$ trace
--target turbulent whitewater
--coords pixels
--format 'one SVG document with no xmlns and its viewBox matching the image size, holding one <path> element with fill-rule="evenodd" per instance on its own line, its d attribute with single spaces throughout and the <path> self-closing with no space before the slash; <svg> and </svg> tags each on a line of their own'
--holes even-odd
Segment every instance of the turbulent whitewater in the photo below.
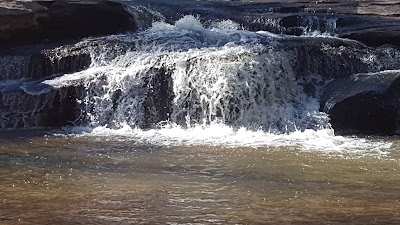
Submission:
<svg viewBox="0 0 400 225">
<path fill-rule="evenodd" d="M 263 146 L 292 146 L 305 150 L 371 152 L 381 155 L 391 144 L 335 136 L 330 126 L 328 116 L 319 110 L 319 87 L 329 81 L 316 74 L 301 77 L 297 76 L 295 65 L 296 53 L 278 47 L 276 41 L 287 37 L 266 32 L 252 32 L 241 29 L 239 25 L 229 20 L 212 23 L 206 27 L 194 16 L 186 16 L 171 25 L 164 22 L 155 22 L 149 29 L 133 34 L 109 36 L 95 40 L 89 39 L 83 42 L 102 41 L 124 43 L 124 49 L 111 48 L 95 49 L 91 52 L 92 64 L 87 70 L 47 80 L 40 83 L 53 87 L 59 87 L 64 85 L 83 84 L 85 89 L 81 104 L 81 117 L 75 127 L 62 129 L 68 133 L 90 135 L 120 135 L 132 137 L 142 143 L 161 145 L 205 145 L 258 147 Z M 311 83 L 315 90 L 309 91 Z"/>
<path fill-rule="evenodd" d="M 378 2 L 286 1 L 234 1 L 146 0 L 100 1 L 85 0 L 81 1 L 40 1 L 22 5 L 38 8 L 38 14 L 21 13 L 24 22 L 31 14 L 42 38 L 30 44 L 23 41 L 33 39 L 36 31 L 21 29 L 31 35 L 7 42 L 22 45 L 10 48 L 0 41 L 0 168 L 0 224 L 301 224 L 400 224 L 400 175 L 400 103 L 400 42 L 389 38 L 397 37 L 396 4 L 383 5 Z M 373 16 L 377 9 L 383 14 L 388 7 L 392 16 Z M 46 39 L 61 34 L 61 39 Z M 0 11 L 0 24 L 5 19 Z M 87 34 L 94 27 L 96 32 Z M 23 23 L 15 23 L 16 29 Z"/>
<path fill-rule="evenodd" d="M 128 42 L 134 43 L 135 49 L 106 62 L 102 57 L 85 73 L 94 73 L 88 84 L 86 102 L 89 122 L 91 126 L 106 126 L 110 128 L 119 128 L 125 124 L 134 127 L 153 127 L 159 122 L 167 122 L 187 127 L 198 125 L 206 126 L 213 123 L 220 123 L 237 127 L 245 127 L 279 133 L 291 132 L 297 130 L 327 128 L 325 115 L 318 112 L 317 104 L 304 94 L 302 87 L 296 79 L 291 64 L 292 56 L 287 52 L 274 50 L 274 36 L 266 33 L 262 35 L 233 29 L 235 24 L 229 24 L 227 29 L 214 28 L 206 29 L 193 17 L 188 16 L 178 21 L 174 26 L 163 23 L 157 23 L 149 30 L 129 38 Z M 230 21 L 215 25 L 226 27 Z M 164 93 L 156 93 L 161 88 Z"/>
</svg>

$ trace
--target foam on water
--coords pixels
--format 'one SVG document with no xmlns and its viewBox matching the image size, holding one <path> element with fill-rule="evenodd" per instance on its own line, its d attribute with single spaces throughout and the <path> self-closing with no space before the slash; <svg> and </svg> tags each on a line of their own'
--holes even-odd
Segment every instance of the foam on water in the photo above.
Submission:
<svg viewBox="0 0 400 225">
<path fill-rule="evenodd" d="M 327 153 L 338 152 L 352 152 L 358 154 L 370 154 L 384 155 L 391 144 L 335 136 L 330 126 L 328 116 L 319 111 L 319 104 L 315 97 L 308 96 L 304 92 L 301 80 L 296 79 L 293 66 L 293 54 L 274 47 L 276 40 L 283 37 L 265 32 L 252 32 L 241 30 L 239 26 L 231 21 L 223 21 L 206 28 L 194 16 L 186 16 L 172 25 L 162 22 L 155 22 L 150 29 L 131 35 L 108 36 L 104 39 L 123 41 L 134 45 L 133 50 L 110 60 L 94 54 L 91 68 L 76 75 L 68 75 L 46 83 L 57 87 L 58 82 L 73 82 L 84 77 L 87 92 L 83 104 L 87 126 L 76 127 L 65 131 L 67 133 L 107 136 L 128 136 L 142 143 L 167 146 L 198 145 L 237 147 L 239 146 L 252 147 L 285 146 L 303 150 L 313 150 Z"/>
<path fill-rule="evenodd" d="M 377 157 L 385 157 L 390 153 L 391 143 L 382 141 L 370 140 L 362 138 L 337 136 L 333 135 L 333 130 L 329 129 L 296 131 L 288 134 L 276 134 L 266 131 L 260 130 L 254 131 L 243 127 L 238 129 L 222 124 L 216 124 L 205 126 L 198 126 L 187 128 L 177 125 L 168 124 L 162 128 L 145 130 L 124 125 L 119 129 L 112 129 L 105 127 L 98 127 L 94 128 L 84 127 L 64 128 L 61 132 L 64 134 L 71 134 L 81 136 L 98 136 L 110 138 L 114 140 L 118 139 L 123 136 L 122 141 L 129 139 L 136 141 L 139 145 L 143 144 L 148 145 L 177 147 L 178 146 L 208 146 L 233 148 L 240 147 L 247 147 L 259 149 L 282 147 L 286 149 L 290 149 L 309 152 L 316 152 L 338 156 L 351 157 L 349 158 L 370 156 Z"/>
<path fill-rule="evenodd" d="M 92 81 L 87 84 L 88 95 L 85 109 L 92 126 L 106 126 L 119 129 L 124 122 L 132 126 L 143 127 L 146 120 L 155 123 L 158 115 L 144 115 L 144 107 L 150 107 L 150 113 L 157 114 L 157 110 L 146 104 L 157 84 L 151 83 L 163 74 L 171 77 L 172 89 L 172 111 L 169 116 L 170 122 L 188 127 L 198 124 L 204 125 L 214 122 L 257 129 L 261 127 L 276 132 L 289 132 L 299 129 L 317 129 L 329 127 L 326 116 L 318 111 L 318 104 L 308 104 L 314 100 L 305 95 L 294 74 L 291 60 L 293 56 L 288 53 L 273 48 L 275 36 L 270 36 L 265 32 L 261 34 L 236 30 L 231 22 L 221 22 L 221 27 L 229 27 L 225 30 L 214 27 L 207 29 L 194 17 L 188 16 L 171 25 L 156 21 L 151 29 L 134 36 L 125 37 L 124 41 L 135 43 L 135 49 L 108 62 L 101 60 L 94 62 L 94 67 L 100 68 Z M 115 92 L 121 92 L 118 100 L 115 96 Z M 122 37 L 107 37 L 113 39 Z M 170 101 L 166 98 L 160 101 Z"/>
</svg>

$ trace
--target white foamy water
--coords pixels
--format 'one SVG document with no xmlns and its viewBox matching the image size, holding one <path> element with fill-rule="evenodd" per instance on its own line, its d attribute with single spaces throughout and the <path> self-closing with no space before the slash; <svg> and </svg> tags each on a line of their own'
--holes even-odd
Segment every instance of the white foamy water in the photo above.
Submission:
<svg viewBox="0 0 400 225">
<path fill-rule="evenodd" d="M 337 28 L 337 18 L 329 18 L 314 16 L 309 16 L 304 18 L 303 27 L 303 35 L 306 36 L 335 36 L 335 35 Z"/>
<path fill-rule="evenodd" d="M 274 39 L 277 35 L 259 34 L 246 31 L 236 30 L 232 22 L 221 22 L 219 29 L 215 24 L 210 28 L 205 28 L 196 18 L 189 16 L 178 21 L 173 25 L 157 22 L 149 30 L 130 37 L 112 36 L 107 38 L 126 41 L 134 44 L 136 51 L 130 51 L 110 61 L 105 61 L 101 57 L 92 64 L 95 69 L 86 70 L 87 77 L 94 77 L 87 85 L 86 111 L 92 127 L 102 126 L 117 129 L 126 124 L 132 127 L 149 127 L 167 118 L 170 122 L 188 127 L 213 123 L 220 123 L 237 127 L 245 127 L 283 133 L 297 130 L 329 128 L 326 115 L 318 111 L 318 103 L 303 93 L 302 87 L 296 79 L 292 66 L 293 55 L 289 52 L 274 49 Z"/>
<path fill-rule="evenodd" d="M 276 40 L 283 37 L 265 32 L 252 32 L 240 30 L 240 26 L 230 21 L 214 23 L 207 29 L 194 16 L 186 16 L 172 25 L 157 21 L 148 30 L 132 35 L 105 36 L 105 40 L 122 41 L 131 44 L 133 49 L 115 58 L 110 59 L 96 52 L 91 68 L 85 71 L 61 77 L 45 83 L 52 86 L 58 86 L 57 82 L 83 82 L 86 87 L 86 96 L 83 102 L 83 110 L 87 126 L 66 129 L 66 133 L 85 135 L 131 137 L 140 143 L 167 146 L 191 146 L 196 145 L 236 147 L 291 147 L 302 150 L 329 153 L 345 153 L 385 155 L 391 144 L 336 136 L 330 127 L 328 116 L 319 111 L 319 104 L 316 97 L 309 96 L 303 92 L 302 81 L 295 77 L 293 62 L 295 57 L 293 53 L 274 48 Z M 315 78 L 319 76 L 309 76 Z"/>
<path fill-rule="evenodd" d="M 236 129 L 222 124 L 216 124 L 205 127 L 201 126 L 197 126 L 190 128 L 184 128 L 180 126 L 169 124 L 161 128 L 144 130 L 126 125 L 118 129 L 112 129 L 105 127 L 98 127 L 94 128 L 82 127 L 66 128 L 59 132 L 63 134 L 83 136 L 98 136 L 115 140 L 121 138 L 121 142 L 128 139 L 136 141 L 139 144 L 162 146 L 208 146 L 233 148 L 240 147 L 246 147 L 263 149 L 268 148 L 284 147 L 286 149 L 290 149 L 309 152 L 318 152 L 324 154 L 330 154 L 338 156 L 351 157 L 362 157 L 366 156 L 385 157 L 390 153 L 391 143 L 382 141 L 370 140 L 363 138 L 335 136 L 332 129 L 324 129 L 316 131 L 309 129 L 302 131 L 297 131 L 287 134 L 275 134 L 267 131 L 259 130 L 256 131 L 243 128 Z"/>
</svg>

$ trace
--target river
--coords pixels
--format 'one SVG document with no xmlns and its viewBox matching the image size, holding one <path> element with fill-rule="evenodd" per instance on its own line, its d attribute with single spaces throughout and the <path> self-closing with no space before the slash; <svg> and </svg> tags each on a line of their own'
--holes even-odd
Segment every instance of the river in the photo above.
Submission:
<svg viewBox="0 0 400 225">
<path fill-rule="evenodd" d="M 106 224 L 363 224 L 400 224 L 400 142 L 398 137 L 360 136 L 339 136 L 332 128 L 328 114 L 320 110 L 320 100 L 324 87 L 335 78 L 356 74 L 398 69 L 398 49 L 391 46 L 373 49 L 352 40 L 339 38 L 332 34 L 336 29 L 336 18 L 317 19 L 307 16 L 311 25 L 304 27 L 304 33 L 301 37 L 276 34 L 261 30 L 251 32 L 232 20 L 203 21 L 192 15 L 177 15 L 178 20 L 166 23 L 158 12 L 149 11 L 155 22 L 137 32 L 82 40 L 71 49 L 85 49 L 91 60 L 91 66 L 75 73 L 56 74 L 39 80 L 7 80 L 0 84 L 5 109 L 2 113 L 5 128 L 21 127 L 30 128 L 0 131 L 0 224 Z M 41 122 L 57 118 L 58 113 L 68 126 L 53 130 L 40 130 Z M 325 24 L 323 30 L 313 30 L 316 22 Z M 131 7 L 132 12 L 143 12 L 146 8 Z"/>
<path fill-rule="evenodd" d="M 384 155 L 365 152 L 361 154 L 337 152 L 305 151 L 295 146 L 277 147 L 268 147 L 176 146 L 159 146 L 141 143 L 137 139 L 124 136 L 103 137 L 95 136 L 56 136 L 38 132 L 13 132 L 0 142 L 0 224 L 7 224 L 278 224 L 400 224 L 400 199 L 398 194 L 400 181 L 400 159 L 399 144 L 398 140 L 380 139 L 375 141 L 393 143 Z"/>
</svg>

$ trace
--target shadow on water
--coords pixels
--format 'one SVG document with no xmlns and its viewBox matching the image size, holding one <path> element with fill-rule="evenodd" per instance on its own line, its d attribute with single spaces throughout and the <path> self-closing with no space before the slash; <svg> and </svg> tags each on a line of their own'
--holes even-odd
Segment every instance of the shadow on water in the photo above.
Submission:
<svg viewBox="0 0 400 225">
<path fill-rule="evenodd" d="M 3 141 L 7 141 L 24 140 L 34 138 L 42 138 L 46 136 L 51 135 L 51 130 L 49 129 L 14 129 L 6 130 L 2 129 L 4 130 L 0 130 L 0 140 Z"/>
</svg>

